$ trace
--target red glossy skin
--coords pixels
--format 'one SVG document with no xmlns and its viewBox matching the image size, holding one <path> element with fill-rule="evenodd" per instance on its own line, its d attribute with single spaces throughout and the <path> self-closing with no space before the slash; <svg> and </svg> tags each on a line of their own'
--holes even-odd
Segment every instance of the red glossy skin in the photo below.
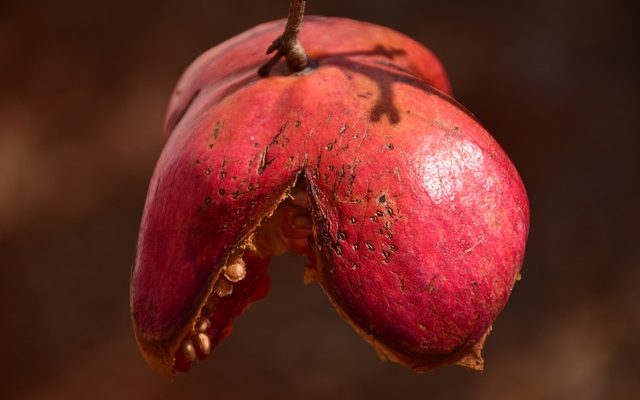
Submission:
<svg viewBox="0 0 640 400">
<path fill-rule="evenodd" d="M 263 52 L 284 27 L 283 20 L 261 25 L 208 51 L 191 65 L 180 81 L 169 108 L 165 132 L 167 140 L 151 181 L 142 222 L 132 280 L 131 303 L 135 332 L 147 360 L 162 371 L 173 373 L 174 353 L 191 328 L 222 267 L 273 210 L 299 178 L 306 182 L 313 221 L 315 276 L 343 317 L 388 357 L 420 371 L 446 363 L 455 362 L 480 370 L 478 347 L 509 296 L 522 263 L 529 222 L 528 200 L 518 173 L 500 147 L 471 115 L 442 92 L 451 91 L 443 69 L 434 55 L 406 36 L 382 27 L 346 19 L 306 17 L 300 39 L 318 68 L 286 77 L 278 66 L 267 79 L 257 77 L 257 68 L 267 60 Z M 249 271 L 255 263 L 247 261 Z"/>
</svg>

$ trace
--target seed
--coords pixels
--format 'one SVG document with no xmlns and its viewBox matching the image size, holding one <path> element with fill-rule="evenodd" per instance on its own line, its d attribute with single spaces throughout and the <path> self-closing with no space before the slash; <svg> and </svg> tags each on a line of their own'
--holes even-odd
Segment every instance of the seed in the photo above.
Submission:
<svg viewBox="0 0 640 400">
<path fill-rule="evenodd" d="M 197 324 L 196 330 L 200 332 L 204 332 L 208 330 L 210 326 L 210 322 L 208 319 L 204 318 Z"/>
<path fill-rule="evenodd" d="M 190 339 L 186 339 L 182 344 L 182 351 L 186 358 L 190 361 L 195 361 L 196 359 L 196 351 L 193 343 Z"/>
<path fill-rule="evenodd" d="M 242 258 L 238 258 L 235 262 L 225 267 L 224 274 L 225 278 L 231 282 L 238 282 L 242 280 L 246 275 L 246 265 Z"/>
<path fill-rule="evenodd" d="M 233 285 L 228 281 L 224 279 L 219 279 L 217 282 L 215 288 L 214 286 L 214 291 L 219 297 L 223 298 L 228 296 L 232 294 L 233 290 Z"/>
<path fill-rule="evenodd" d="M 196 341 L 198 345 L 199 351 L 205 355 L 207 355 L 210 353 L 211 349 L 211 343 L 209 338 L 206 334 L 202 333 L 199 333 L 196 337 Z"/>
</svg>

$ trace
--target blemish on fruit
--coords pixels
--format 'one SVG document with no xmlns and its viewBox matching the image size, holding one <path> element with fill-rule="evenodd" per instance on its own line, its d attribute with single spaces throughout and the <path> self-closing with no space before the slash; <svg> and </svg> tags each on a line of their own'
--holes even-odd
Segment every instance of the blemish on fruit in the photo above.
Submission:
<svg viewBox="0 0 640 400">
<path fill-rule="evenodd" d="M 337 255 L 341 255 L 342 253 L 342 246 L 340 244 L 336 243 L 333 247 L 335 252 Z"/>
<path fill-rule="evenodd" d="M 214 140 L 218 138 L 224 125 L 224 121 L 217 121 L 215 125 L 213 134 Z"/>
</svg>

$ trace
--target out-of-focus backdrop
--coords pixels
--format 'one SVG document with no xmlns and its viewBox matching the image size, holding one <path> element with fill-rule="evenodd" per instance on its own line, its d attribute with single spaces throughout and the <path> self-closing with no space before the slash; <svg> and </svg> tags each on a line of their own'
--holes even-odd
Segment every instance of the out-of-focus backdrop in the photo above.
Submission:
<svg viewBox="0 0 640 400">
<path fill-rule="evenodd" d="M 448 70 L 457 99 L 473 111 L 499 141 L 516 164 L 528 188 L 532 210 L 532 225 L 523 275 L 485 348 L 486 370 L 482 375 L 451 366 L 421 376 L 393 364 L 379 362 L 374 352 L 335 313 L 318 286 L 302 286 L 302 259 L 293 256 L 280 258 L 270 267 L 274 285 L 269 298 L 255 305 L 236 323 L 234 332 L 207 361 L 171 382 L 150 369 L 140 356 L 131 331 L 128 304 L 129 274 L 148 180 L 161 148 L 160 130 L 167 100 L 182 70 L 203 50 L 253 25 L 285 16 L 289 1 L 32 0 L 0 3 L 0 399 L 160 399 L 183 398 L 252 399 L 396 399 L 632 399 L 640 390 L 640 170 L 639 33 L 637 13 L 623 1 L 594 0 L 458 1 L 387 0 L 309 1 L 308 13 L 346 16 L 394 27 L 427 45 L 440 56 Z"/>
</svg>

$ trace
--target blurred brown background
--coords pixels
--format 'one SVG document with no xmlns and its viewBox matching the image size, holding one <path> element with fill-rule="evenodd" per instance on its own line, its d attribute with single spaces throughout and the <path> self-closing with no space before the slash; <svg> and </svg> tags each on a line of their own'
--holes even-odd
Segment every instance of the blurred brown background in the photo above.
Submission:
<svg viewBox="0 0 640 400">
<path fill-rule="evenodd" d="M 378 360 L 373 352 L 336 314 L 317 286 L 302 287 L 301 259 L 292 256 L 279 259 L 272 267 L 273 287 L 270 296 L 239 319 L 232 336 L 206 361 L 172 383 L 148 368 L 137 351 L 129 323 L 128 280 L 147 183 L 161 147 L 160 130 L 167 99 L 182 70 L 204 49 L 260 22 L 285 16 L 288 0 L 268 1 L 38 0 L 34 1 L 0 1 L 0 398 L 53 399 L 168 399 L 173 398 L 268 399 L 272 398 L 337 399 L 633 399 L 640 389 L 640 250 L 640 131 L 638 13 L 622 1 L 430 1 L 408 0 L 310 1 L 308 13 L 347 16 L 391 26 L 426 44 L 441 57 L 450 74 L 456 97 L 479 117 L 511 156 L 527 185 L 532 206 L 532 226 L 523 276 L 488 342 L 484 375 L 449 366 L 423 376 Z"/>
</svg>

